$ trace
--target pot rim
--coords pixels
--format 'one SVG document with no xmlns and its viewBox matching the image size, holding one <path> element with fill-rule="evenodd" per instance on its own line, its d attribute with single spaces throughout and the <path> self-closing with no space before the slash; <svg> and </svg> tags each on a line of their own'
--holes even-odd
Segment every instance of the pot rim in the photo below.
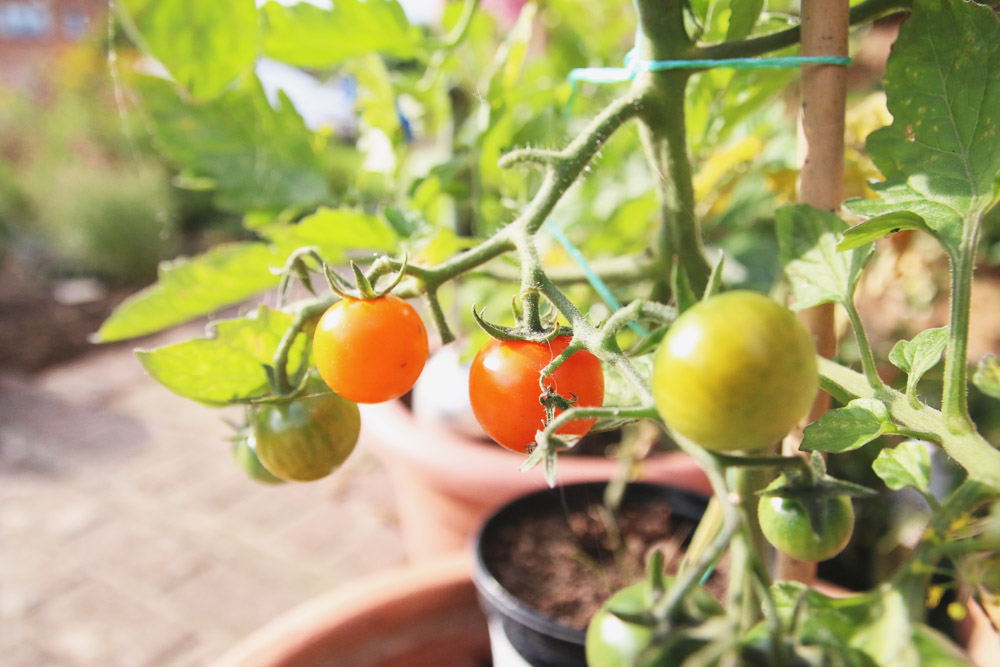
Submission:
<svg viewBox="0 0 1000 667">
<path fill-rule="evenodd" d="M 450 430 L 439 423 L 416 419 L 398 399 L 387 403 L 362 405 L 362 440 L 376 455 L 385 456 L 394 468 L 402 465 L 411 470 L 417 470 L 456 497 L 479 497 L 489 490 L 497 491 L 508 488 L 527 492 L 547 489 L 541 465 L 526 473 L 519 470 L 526 456 L 507 450 L 489 441 L 479 441 Z M 704 473 L 693 459 L 681 451 L 671 451 L 650 456 L 640 461 L 640 476 L 644 479 L 677 479 L 677 487 L 690 489 L 705 495 L 710 494 L 710 486 Z M 621 461 L 602 457 L 565 457 L 560 459 L 559 478 L 566 483 L 607 480 L 620 471 Z"/>
</svg>

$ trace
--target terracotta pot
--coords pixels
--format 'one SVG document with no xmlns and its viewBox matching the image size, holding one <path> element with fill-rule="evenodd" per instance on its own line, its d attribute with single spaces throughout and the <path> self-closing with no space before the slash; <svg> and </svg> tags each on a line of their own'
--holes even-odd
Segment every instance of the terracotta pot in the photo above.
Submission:
<svg viewBox="0 0 1000 667">
<path fill-rule="evenodd" d="M 478 667 L 489 662 L 489 643 L 486 622 L 477 605 L 475 590 L 471 581 L 469 557 L 464 551 L 441 556 L 436 560 L 372 575 L 296 607 L 254 633 L 214 663 L 214 667 L 431 667 Z"/>
<path fill-rule="evenodd" d="M 523 474 L 519 469 L 525 457 L 494 444 L 470 438 L 436 423 L 416 421 L 410 411 L 399 401 L 362 406 L 362 440 L 383 462 L 392 480 L 400 517 L 404 545 L 410 558 L 418 559 L 467 546 L 484 520 L 492 511 L 513 498 L 547 487 L 541 466 Z M 680 452 L 654 455 L 641 462 L 639 480 L 663 483 L 708 495 L 710 487 L 704 474 L 691 458 Z M 621 472 L 618 461 L 598 457 L 562 456 L 558 463 L 559 484 L 609 480 Z"/>
</svg>

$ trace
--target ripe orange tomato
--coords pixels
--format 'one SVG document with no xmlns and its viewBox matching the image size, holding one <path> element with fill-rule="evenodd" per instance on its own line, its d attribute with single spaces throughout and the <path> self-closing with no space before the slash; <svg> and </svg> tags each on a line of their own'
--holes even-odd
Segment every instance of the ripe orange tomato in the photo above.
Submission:
<svg viewBox="0 0 1000 667">
<path fill-rule="evenodd" d="M 544 427 L 545 409 L 540 402 L 539 372 L 554 358 L 565 350 L 571 340 L 570 336 L 560 336 L 548 343 L 521 341 L 510 342 L 491 340 L 480 349 L 472 364 L 469 381 L 470 400 L 474 414 L 484 429 L 496 442 L 513 451 L 526 452 L 534 442 L 535 433 Z M 576 398 L 576 406 L 601 407 L 604 397 L 604 377 L 600 362 L 591 352 L 581 350 L 576 352 L 544 382 L 565 398 Z M 579 419 L 566 424 L 557 434 L 582 436 L 590 430 L 596 419 Z"/>
<path fill-rule="evenodd" d="M 324 313 L 316 327 L 313 340 L 313 354 L 320 376 L 331 389 L 342 397 L 357 403 L 378 403 L 396 398 L 407 392 L 417 380 L 427 359 L 429 348 L 426 329 L 416 310 L 403 300 L 390 294 L 372 299 L 358 300 L 346 298 L 334 304 Z"/>
</svg>

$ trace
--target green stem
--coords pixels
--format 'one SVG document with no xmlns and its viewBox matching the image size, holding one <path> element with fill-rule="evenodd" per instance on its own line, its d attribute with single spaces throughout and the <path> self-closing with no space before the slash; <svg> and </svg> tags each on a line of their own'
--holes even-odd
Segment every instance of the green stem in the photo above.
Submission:
<svg viewBox="0 0 1000 667">
<path fill-rule="evenodd" d="M 693 458 L 700 466 L 707 476 L 713 491 L 713 496 L 720 501 L 723 514 L 723 524 L 716 537 L 691 565 L 678 573 L 673 585 L 661 599 L 657 602 L 652 611 L 657 618 L 671 619 L 687 592 L 701 580 L 711 567 L 715 565 L 732 541 L 739 528 L 741 521 L 738 507 L 729 499 L 729 492 L 723 472 L 706 450 L 676 434 L 672 434 L 679 447 Z"/>
<path fill-rule="evenodd" d="M 630 257 L 598 258 L 589 263 L 593 272 L 607 285 L 629 285 L 661 275 L 664 270 L 647 256 L 632 256 Z M 552 283 L 560 287 L 571 286 L 588 282 L 588 276 L 578 265 L 568 266 L 546 267 L 546 275 Z M 505 265 L 491 267 L 469 274 L 469 278 L 485 278 L 507 282 L 519 282 L 521 278 L 521 271 Z"/>
<path fill-rule="evenodd" d="M 289 353 L 296 339 L 307 322 L 311 319 L 321 314 L 333 303 L 334 297 L 318 298 L 301 304 L 295 311 L 291 325 L 285 330 L 272 358 L 272 364 L 274 371 L 274 389 L 279 396 L 289 394 L 294 389 L 290 384 L 287 367 Z"/>
<path fill-rule="evenodd" d="M 923 613 L 923 604 L 932 573 L 941 553 L 940 548 L 945 541 L 952 522 L 960 516 L 988 500 L 996 497 L 996 491 L 976 481 L 966 480 L 942 503 L 940 510 L 934 514 L 923 538 L 907 562 L 906 566 L 897 571 L 892 580 L 892 585 L 900 590 L 906 602 L 906 607 L 918 620 Z"/>
<path fill-rule="evenodd" d="M 1000 491 L 1000 452 L 974 430 L 954 431 L 949 428 L 944 414 L 924 404 L 914 409 L 904 393 L 884 386 L 876 391 L 864 376 L 833 361 L 819 357 L 818 361 L 822 388 L 844 403 L 857 398 L 876 398 L 884 403 L 894 422 L 907 429 L 927 435 L 927 439 L 938 444 L 967 471 L 970 480 Z"/>
<path fill-rule="evenodd" d="M 603 340 L 607 343 L 614 339 L 615 335 L 632 323 L 642 319 L 655 321 L 660 324 L 670 324 L 676 319 L 677 315 L 676 309 L 661 303 L 642 300 L 635 300 L 614 312 L 604 323 L 601 328 Z"/>
<path fill-rule="evenodd" d="M 878 391 L 884 384 L 878 374 L 875 358 L 869 343 L 859 312 L 852 301 L 848 300 L 844 304 L 846 310 L 855 332 L 856 343 L 858 347 L 864 374 L 870 385 Z"/>
<path fill-rule="evenodd" d="M 685 271 L 695 294 L 703 294 L 711 273 L 711 267 L 705 255 L 695 209 L 692 169 L 688 152 L 684 104 L 684 93 L 690 72 L 682 71 L 646 73 L 638 85 L 647 87 L 646 102 L 640 125 L 640 134 L 648 161 L 656 179 L 661 208 L 661 222 L 655 247 L 655 255 L 661 266 L 670 266 L 675 256 Z M 654 297 L 661 299 L 669 292 L 669 277 L 665 272 Z"/>
<path fill-rule="evenodd" d="M 530 203 L 512 224 L 523 227 L 526 233 L 533 234 L 537 232 L 561 197 L 576 181 L 586 167 L 608 139 L 626 122 L 642 112 L 644 101 L 639 95 L 629 94 L 613 101 L 568 145 L 558 155 L 549 166 L 542 184 Z"/>
<path fill-rule="evenodd" d="M 795 468 L 804 471 L 809 470 L 809 463 L 800 456 L 745 456 L 711 452 L 711 454 L 721 466 L 726 467 L 748 468 L 752 467 L 783 468 Z"/>
<path fill-rule="evenodd" d="M 951 264 L 951 292 L 949 342 L 945 357 L 942 411 L 950 430 L 957 432 L 966 432 L 975 430 L 968 412 L 967 389 L 968 340 L 971 305 L 971 293 L 975 263 L 976 246 L 978 239 L 978 224 L 967 223 L 961 244 L 956 252 L 949 252 Z"/>
</svg>

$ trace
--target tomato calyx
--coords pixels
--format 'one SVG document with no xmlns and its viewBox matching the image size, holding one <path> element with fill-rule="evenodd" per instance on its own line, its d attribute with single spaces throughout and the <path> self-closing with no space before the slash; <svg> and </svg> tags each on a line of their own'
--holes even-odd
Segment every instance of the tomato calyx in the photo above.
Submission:
<svg viewBox="0 0 1000 667">
<path fill-rule="evenodd" d="M 814 533 L 819 534 L 828 521 L 830 509 L 830 500 L 838 498 L 864 498 L 876 496 L 877 492 L 862 485 L 837 479 L 827 474 L 824 458 L 817 452 L 813 452 L 807 466 L 788 468 L 766 488 L 757 494 L 763 498 L 771 498 L 776 497 L 800 502 L 808 514 L 810 525 Z"/>
<path fill-rule="evenodd" d="M 331 290 L 343 299 L 368 300 L 382 297 L 390 293 L 401 281 L 406 274 L 408 263 L 408 256 L 404 254 L 400 267 L 387 285 L 381 288 L 376 288 L 371 278 L 352 260 L 350 266 L 354 276 L 354 281 L 353 285 L 330 268 L 328 264 L 323 264 L 324 273 Z"/>
<path fill-rule="evenodd" d="M 473 318 L 478 326 L 492 338 L 504 342 L 512 342 L 523 341 L 537 343 L 548 343 L 561 336 L 573 336 L 573 331 L 570 327 L 559 326 L 554 320 L 551 324 L 545 325 L 540 329 L 535 330 L 518 322 L 515 326 L 511 327 L 500 325 L 486 320 L 483 316 L 485 309 L 479 312 L 473 304 L 472 311 Z"/>
</svg>

